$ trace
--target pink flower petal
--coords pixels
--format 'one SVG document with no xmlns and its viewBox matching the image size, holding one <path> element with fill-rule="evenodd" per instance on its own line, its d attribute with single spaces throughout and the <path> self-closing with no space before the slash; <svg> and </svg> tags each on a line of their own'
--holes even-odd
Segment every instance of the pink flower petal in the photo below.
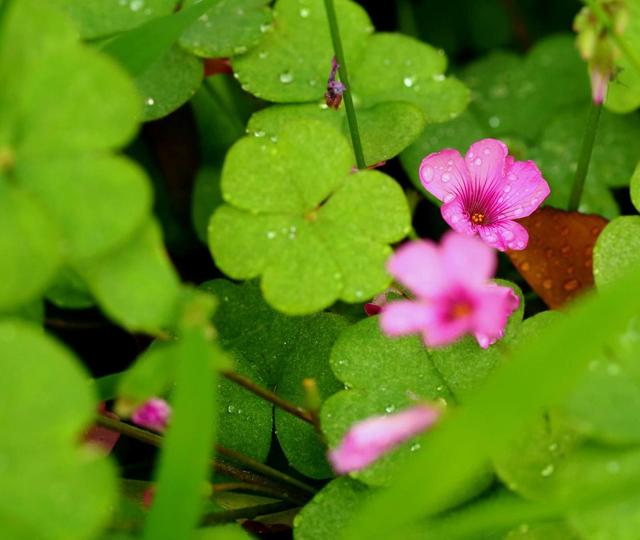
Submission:
<svg viewBox="0 0 640 540">
<path fill-rule="evenodd" d="M 521 225 L 514 221 L 503 221 L 494 225 L 484 226 L 477 229 L 480 236 L 485 243 L 501 251 L 509 249 L 516 250 L 521 250 L 526 248 L 529 236 L 527 230 Z"/>
<path fill-rule="evenodd" d="M 475 228 L 471 222 L 470 217 L 460 198 L 456 197 L 456 198 L 446 203 L 441 206 L 441 214 L 444 220 L 450 225 L 453 230 L 463 234 L 471 236 L 476 234 Z"/>
<path fill-rule="evenodd" d="M 499 339 L 503 337 L 505 327 L 511 314 L 518 308 L 520 302 L 519 298 L 510 287 L 496 285 L 492 284 L 487 286 L 477 297 L 478 304 L 473 317 L 473 322 L 474 332 L 481 347 L 486 348 Z"/>
<path fill-rule="evenodd" d="M 496 273 L 497 259 L 495 252 L 479 239 L 450 232 L 443 237 L 441 244 L 441 250 L 445 271 L 452 281 L 472 287 L 482 286 Z"/>
<path fill-rule="evenodd" d="M 470 316 L 455 318 L 447 317 L 444 313 L 440 317 L 434 318 L 434 320 L 423 332 L 423 340 L 426 346 L 432 348 L 442 347 L 450 344 L 461 338 L 471 330 L 472 320 Z"/>
<path fill-rule="evenodd" d="M 430 324 L 433 318 L 432 310 L 427 306 L 419 302 L 406 300 L 408 301 L 394 301 L 382 307 L 382 312 L 380 320 L 380 324 L 383 332 L 389 336 L 398 336 L 413 333 L 417 333 Z"/>
<path fill-rule="evenodd" d="M 387 270 L 395 279 L 409 288 L 417 297 L 428 297 L 438 293 L 447 284 L 447 277 L 443 271 L 439 250 L 433 242 L 427 241 L 416 241 L 406 243 L 398 249 L 387 263 Z"/>
<path fill-rule="evenodd" d="M 505 164 L 508 153 L 508 148 L 504 143 L 496 139 L 487 138 L 473 143 L 465 156 L 465 161 L 471 177 L 472 183 L 478 186 L 484 186 L 484 189 L 492 189 L 493 185 L 501 180 L 504 174 Z"/>
<path fill-rule="evenodd" d="M 434 424 L 440 415 L 440 409 L 421 404 L 392 415 L 372 417 L 353 425 L 342 440 L 339 446 L 329 453 L 328 458 L 337 474 L 343 474 L 361 469 L 372 463 L 380 457 L 410 438 L 422 432 Z"/>
<path fill-rule="evenodd" d="M 159 398 L 151 398 L 134 411 L 131 418 L 134 423 L 140 426 L 160 432 L 164 431 L 167 425 L 171 413 L 171 409 L 167 402 Z"/>
<path fill-rule="evenodd" d="M 501 186 L 501 202 L 496 216 L 496 220 L 509 219 L 519 219 L 530 215 L 543 203 L 550 193 L 550 187 L 533 161 L 516 161 L 506 168 L 503 184 Z"/>
<path fill-rule="evenodd" d="M 457 150 L 449 149 L 445 149 L 439 152 L 433 153 L 424 158 L 420 166 L 419 173 L 421 181 L 426 190 L 442 201 L 447 202 L 447 196 L 456 194 L 460 188 L 470 181 L 467 169 L 463 159 Z"/>
</svg>

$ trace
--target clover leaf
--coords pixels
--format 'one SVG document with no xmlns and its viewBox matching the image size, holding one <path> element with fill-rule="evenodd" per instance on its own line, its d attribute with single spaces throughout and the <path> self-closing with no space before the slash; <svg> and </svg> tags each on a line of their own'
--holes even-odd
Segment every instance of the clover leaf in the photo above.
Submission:
<svg viewBox="0 0 640 540">
<path fill-rule="evenodd" d="M 224 57 L 241 54 L 257 44 L 265 32 L 271 31 L 270 25 L 272 17 L 271 11 L 268 7 L 269 0 L 237 0 L 230 2 L 223 0 L 218 0 L 216 4 L 197 20 L 197 22 L 190 26 L 180 39 L 181 46 L 198 56 L 211 58 Z M 198 0 L 186 0 L 184 7 L 192 5 Z"/>
<path fill-rule="evenodd" d="M 597 286 L 602 287 L 614 282 L 633 265 L 638 263 L 640 248 L 640 216 L 621 216 L 610 222 L 600 234 L 594 247 L 593 262 L 594 279 Z"/>
<path fill-rule="evenodd" d="M 0 452 L 6 465 L 0 469 L 0 509 L 3 536 L 15 540 L 42 538 L 54 540 L 80 540 L 94 537 L 108 521 L 115 496 L 115 472 L 109 463 L 88 448 L 79 446 L 80 437 L 91 421 L 98 400 L 79 361 L 66 349 L 42 333 L 40 328 L 23 322 L 3 320 L 0 324 L 0 362 L 5 386 L 0 414 L 0 428 L 3 433 L 0 443 Z M 64 387 L 57 385 L 53 381 L 64 381 Z"/>
<path fill-rule="evenodd" d="M 263 299 L 256 282 L 248 282 L 240 287 L 225 280 L 215 280 L 203 284 L 203 288 L 217 296 L 220 304 L 213 318 L 221 344 L 236 359 L 236 370 L 261 385 L 274 389 L 279 395 L 293 404 L 304 405 L 303 379 L 314 378 L 321 398 L 326 398 L 342 388 L 330 369 L 329 362 L 330 351 L 340 332 L 347 324 L 344 318 L 334 314 L 324 313 L 303 317 L 290 317 L 273 310 Z M 318 478 L 329 478 L 332 473 L 326 461 L 324 445 L 311 425 L 279 409 L 275 409 L 275 424 L 278 440 L 291 466 L 309 477 Z M 231 384 L 219 397 L 222 414 L 221 423 L 234 418 L 238 426 L 242 423 L 246 429 L 236 429 L 236 435 L 227 435 L 235 440 L 224 444 L 248 453 L 255 448 L 252 444 L 253 439 L 264 439 L 268 451 L 271 434 L 271 406 L 261 401 L 262 407 L 268 407 L 269 417 L 251 416 L 251 405 L 247 391 Z M 247 429 L 253 435 L 245 441 Z"/>
<path fill-rule="evenodd" d="M 236 279 L 248 279 L 262 275 L 262 289 L 267 302 L 287 314 L 306 314 L 325 308 L 339 298 L 349 302 L 363 301 L 387 287 L 391 280 L 384 270 L 384 263 L 390 253 L 388 243 L 400 240 L 409 230 L 409 212 L 402 190 L 392 179 L 377 171 L 367 171 L 351 174 L 352 156 L 348 143 L 336 130 L 321 122 L 299 121 L 288 125 L 275 142 L 252 136 L 241 139 L 229 151 L 224 165 L 221 186 L 226 203 L 214 213 L 210 225 L 209 243 L 217 265 L 228 275 Z"/>
<path fill-rule="evenodd" d="M 234 73 L 245 89 L 258 97 L 275 102 L 301 102 L 317 100 L 323 96 L 333 54 L 328 25 L 322 0 L 278 0 L 274 7 L 273 27 L 265 33 L 258 45 L 246 53 L 233 58 Z M 365 46 L 365 38 L 373 29 L 365 11 L 352 0 L 336 0 L 335 5 L 347 60 L 351 63 L 357 62 Z"/>
<path fill-rule="evenodd" d="M 71 266 L 87 264 L 127 242 L 143 224 L 150 212 L 151 194 L 147 179 L 140 169 L 127 160 L 111 156 L 110 151 L 125 144 L 136 131 L 140 114 L 139 97 L 131 81 L 113 61 L 99 53 L 78 43 L 75 30 L 66 16 L 53 7 L 29 0 L 8 5 L 0 41 L 0 78 L 7 83 L 0 87 L 0 163 L 1 204 L 12 206 L 2 214 L 8 230 L 21 231 L 23 237 L 2 239 L 12 264 L 3 266 L 3 283 L 12 284 L 13 292 L 0 291 L 0 305 L 7 306 L 25 301 L 43 292 L 63 263 Z"/>
</svg>

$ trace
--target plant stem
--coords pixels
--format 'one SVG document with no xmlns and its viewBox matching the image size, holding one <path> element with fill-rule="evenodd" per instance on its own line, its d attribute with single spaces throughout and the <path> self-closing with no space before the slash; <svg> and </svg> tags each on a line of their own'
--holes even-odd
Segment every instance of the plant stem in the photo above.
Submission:
<svg viewBox="0 0 640 540">
<path fill-rule="evenodd" d="M 248 378 L 235 372 L 223 372 L 223 374 L 227 379 L 245 388 L 254 394 L 297 417 L 309 423 L 313 424 L 314 420 L 313 416 L 309 411 L 286 400 L 269 390 L 256 384 Z"/>
<path fill-rule="evenodd" d="M 272 514 L 288 510 L 297 507 L 287 502 L 277 502 L 247 507 L 238 509 L 212 513 L 207 515 L 202 519 L 201 524 L 206 526 L 232 522 L 241 519 L 251 519 L 260 516 Z"/>
<path fill-rule="evenodd" d="M 592 102 L 587 121 L 587 123 L 582 142 L 577 169 L 569 202 L 568 211 L 577 211 L 583 191 L 585 181 L 588 171 L 600 115 L 602 108 L 602 104 L 596 104 Z"/>
<path fill-rule="evenodd" d="M 345 91 L 343 95 L 346 113 L 351 136 L 353 148 L 356 160 L 357 169 L 365 169 L 366 165 L 359 133 L 355 109 L 353 104 L 351 88 L 348 77 L 348 73 L 336 15 L 333 0 L 324 0 L 325 8 L 328 20 L 335 54 L 339 67 L 340 80 L 345 85 Z"/>
<path fill-rule="evenodd" d="M 213 467 L 216 472 L 229 476 L 243 482 L 262 487 L 262 491 L 295 504 L 304 504 L 309 496 L 291 492 L 288 487 L 282 486 L 269 479 L 250 471 L 246 471 L 219 460 L 213 460 Z M 160 448 L 162 445 L 163 437 L 159 435 L 115 419 L 99 414 L 96 419 L 97 424 L 139 441 Z M 300 488 L 299 484 L 304 484 L 261 463 L 261 472 L 269 471 L 272 476 L 280 480 L 289 482 L 298 488 L 303 489 L 308 493 L 315 493 L 311 487 Z M 221 454 L 231 457 L 247 465 L 256 463 L 252 459 L 225 448 L 217 446 L 216 451 Z"/>
</svg>

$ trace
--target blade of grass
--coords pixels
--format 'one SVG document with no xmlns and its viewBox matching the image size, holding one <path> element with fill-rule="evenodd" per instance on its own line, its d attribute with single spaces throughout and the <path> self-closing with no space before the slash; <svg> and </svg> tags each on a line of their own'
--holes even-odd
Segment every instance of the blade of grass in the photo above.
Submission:
<svg viewBox="0 0 640 540">
<path fill-rule="evenodd" d="M 217 0 L 201 0 L 200 2 L 178 12 L 153 19 L 132 30 L 123 33 L 108 41 L 103 45 L 102 50 L 113 57 L 134 76 L 141 74 L 150 66 L 164 55 L 180 37 L 185 30 L 212 7 Z"/>
<path fill-rule="evenodd" d="M 185 332 L 184 338 L 177 349 L 177 377 L 171 422 L 164 443 L 156 476 L 158 480 L 154 502 L 145 525 L 143 539 L 148 540 L 174 540 L 180 538 L 190 538 L 199 521 L 204 501 L 204 488 L 209 479 L 210 452 L 214 442 L 215 422 L 214 410 L 215 398 L 215 372 L 210 369 L 210 351 L 203 333 L 195 328 Z"/>
<path fill-rule="evenodd" d="M 593 356 L 640 311 L 640 268 L 633 268 L 620 280 L 596 294 L 591 294 L 578 303 L 562 321 L 515 348 L 511 361 L 502 366 L 470 400 L 432 432 L 420 451 L 399 471 L 394 483 L 390 488 L 375 495 L 360 509 L 350 524 L 344 529 L 342 537 L 351 540 L 388 537 L 395 531 L 445 507 L 452 494 L 477 472 L 496 450 L 507 447 L 513 440 L 545 407 L 558 402 L 570 390 Z"/>
</svg>

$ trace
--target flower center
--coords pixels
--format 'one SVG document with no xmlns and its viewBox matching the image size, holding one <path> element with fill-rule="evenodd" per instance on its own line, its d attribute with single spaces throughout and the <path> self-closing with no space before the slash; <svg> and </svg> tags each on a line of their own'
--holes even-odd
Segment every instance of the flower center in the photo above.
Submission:
<svg viewBox="0 0 640 540">
<path fill-rule="evenodd" d="M 485 220 L 485 214 L 483 213 L 477 212 L 472 214 L 471 219 L 472 223 L 478 225 L 483 224 Z"/>
<path fill-rule="evenodd" d="M 451 315 L 452 319 L 459 319 L 464 317 L 468 315 L 472 312 L 471 305 L 467 302 L 456 302 L 453 306 L 451 310 Z"/>
</svg>

